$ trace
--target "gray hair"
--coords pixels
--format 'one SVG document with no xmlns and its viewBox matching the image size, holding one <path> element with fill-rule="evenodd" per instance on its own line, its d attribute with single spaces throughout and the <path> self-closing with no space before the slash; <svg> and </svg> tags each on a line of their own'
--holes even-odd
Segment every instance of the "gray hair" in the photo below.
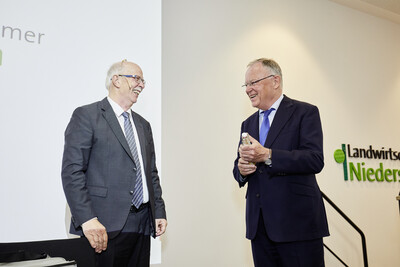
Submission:
<svg viewBox="0 0 400 267">
<path fill-rule="evenodd" d="M 281 77 L 281 84 L 283 80 L 282 72 L 280 67 L 278 63 L 272 59 L 263 58 L 259 58 L 250 62 L 250 63 L 246 66 L 249 67 L 256 63 L 260 62 L 265 68 L 269 69 L 274 73 L 272 74 L 277 75 Z"/>
<path fill-rule="evenodd" d="M 115 62 L 117 63 L 112 64 L 107 73 L 105 84 L 107 90 L 109 90 L 109 89 L 111 85 L 112 78 L 114 75 L 118 75 L 122 73 L 128 61 L 125 59 L 120 62 Z"/>
</svg>

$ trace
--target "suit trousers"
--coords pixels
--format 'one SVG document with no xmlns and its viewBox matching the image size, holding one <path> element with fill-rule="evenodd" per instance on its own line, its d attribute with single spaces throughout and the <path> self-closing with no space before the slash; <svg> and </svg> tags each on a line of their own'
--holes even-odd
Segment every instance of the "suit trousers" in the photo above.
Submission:
<svg viewBox="0 0 400 267">
<path fill-rule="evenodd" d="M 322 238 L 315 239 L 311 240 L 290 242 L 274 242 L 269 238 L 264 225 L 264 220 L 261 211 L 259 214 L 259 219 L 257 231 L 255 238 L 251 241 L 253 257 L 255 267 L 324 267 L 324 251 Z"/>
<path fill-rule="evenodd" d="M 123 229 L 114 238 L 109 239 L 107 249 L 99 254 L 96 253 L 95 257 L 96 267 L 150 267 L 150 210 L 147 206 L 143 209 L 138 211 L 131 211 L 128 216 L 127 221 Z M 109 236 L 113 236 L 116 233 L 109 233 Z"/>
</svg>

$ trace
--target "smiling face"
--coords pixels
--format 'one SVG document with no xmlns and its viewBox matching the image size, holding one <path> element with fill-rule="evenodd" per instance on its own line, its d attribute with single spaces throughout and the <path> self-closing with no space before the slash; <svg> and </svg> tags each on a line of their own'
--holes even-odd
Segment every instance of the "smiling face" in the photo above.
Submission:
<svg viewBox="0 0 400 267">
<path fill-rule="evenodd" d="M 112 82 L 111 86 L 109 90 L 109 96 L 116 102 L 125 110 L 129 109 L 133 104 L 137 102 L 138 97 L 144 88 L 143 75 L 141 68 L 137 65 L 133 63 L 129 62 L 125 62 L 122 70 L 120 74 L 112 76 Z"/>
<path fill-rule="evenodd" d="M 256 62 L 249 67 L 246 72 L 245 77 L 246 89 L 246 93 L 249 97 L 253 107 L 265 110 L 269 109 L 276 100 L 280 97 L 282 93 L 281 82 L 281 77 L 275 74 L 270 68 L 266 67 L 260 62 Z M 258 80 L 258 82 L 253 83 Z"/>
<path fill-rule="evenodd" d="M 132 105 L 137 102 L 138 97 L 139 95 L 142 91 L 144 87 L 144 84 L 139 80 L 132 77 L 118 76 L 121 81 L 120 93 L 120 97 L 125 101 L 131 105 Z M 132 76 L 136 75 L 136 77 L 143 77 L 143 73 L 139 66 L 135 64 L 129 62 L 120 75 L 132 75 Z"/>
</svg>

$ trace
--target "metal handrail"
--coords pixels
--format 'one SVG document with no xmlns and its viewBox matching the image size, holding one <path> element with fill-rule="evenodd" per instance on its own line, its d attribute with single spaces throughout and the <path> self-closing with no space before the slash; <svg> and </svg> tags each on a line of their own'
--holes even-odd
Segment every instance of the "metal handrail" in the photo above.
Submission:
<svg viewBox="0 0 400 267">
<path fill-rule="evenodd" d="M 337 253 L 335 253 L 325 244 L 323 244 L 326 249 L 341 262 L 345 267 L 349 267 L 340 257 L 335 254 Z"/>
<path fill-rule="evenodd" d="M 361 237 L 363 254 L 364 267 L 368 267 L 367 251 L 366 246 L 366 241 L 365 236 L 361 229 L 343 212 L 340 208 L 321 191 L 322 197 L 339 213 L 355 230 L 359 233 Z M 344 262 L 340 260 L 342 263 Z M 336 255 L 335 256 L 338 258 Z"/>
</svg>

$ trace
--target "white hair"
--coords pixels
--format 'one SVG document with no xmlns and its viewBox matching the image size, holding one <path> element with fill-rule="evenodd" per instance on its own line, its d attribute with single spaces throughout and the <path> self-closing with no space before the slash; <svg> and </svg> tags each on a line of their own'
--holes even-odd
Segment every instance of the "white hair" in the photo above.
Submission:
<svg viewBox="0 0 400 267">
<path fill-rule="evenodd" d="M 272 59 L 263 58 L 259 58 L 250 62 L 247 67 L 250 67 L 256 63 L 261 63 L 265 68 L 271 70 L 275 76 L 276 75 L 277 75 L 281 77 L 281 85 L 283 85 L 283 80 L 282 71 L 278 63 Z"/>
<path fill-rule="evenodd" d="M 107 90 L 109 90 L 110 86 L 111 86 L 112 78 L 114 75 L 118 75 L 121 74 L 125 67 L 128 62 L 125 58 L 123 61 L 112 64 L 107 73 L 105 84 Z"/>
</svg>

